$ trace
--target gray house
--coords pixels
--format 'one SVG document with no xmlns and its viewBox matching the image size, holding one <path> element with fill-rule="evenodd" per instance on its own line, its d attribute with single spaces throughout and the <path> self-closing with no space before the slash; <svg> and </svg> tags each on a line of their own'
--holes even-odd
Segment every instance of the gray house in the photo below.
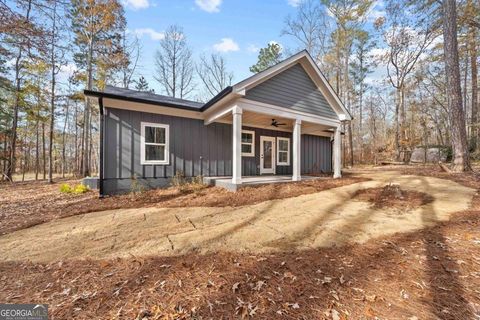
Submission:
<svg viewBox="0 0 480 320">
<path fill-rule="evenodd" d="M 202 103 L 109 86 L 103 92 L 85 90 L 85 96 L 98 98 L 101 113 L 100 136 L 100 195 L 131 191 L 133 179 L 148 187 L 160 187 L 168 185 L 174 175 L 180 170 L 187 177 L 202 176 L 209 177 L 212 182 L 235 190 L 243 185 L 257 181 L 301 180 L 303 175 L 332 172 L 334 177 L 341 177 L 340 122 L 351 120 L 351 116 L 307 52 L 302 51 L 268 69 L 225 89 L 206 103 Z"/>
</svg>

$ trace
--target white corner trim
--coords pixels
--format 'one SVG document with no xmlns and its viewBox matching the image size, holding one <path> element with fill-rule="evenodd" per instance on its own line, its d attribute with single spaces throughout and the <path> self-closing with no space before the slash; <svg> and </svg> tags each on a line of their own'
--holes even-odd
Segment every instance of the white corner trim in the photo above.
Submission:
<svg viewBox="0 0 480 320">
<path fill-rule="evenodd" d="M 277 152 L 277 165 L 280 166 L 289 166 L 290 164 L 290 155 L 291 151 L 290 142 L 290 138 L 286 137 L 281 137 L 277 136 L 277 142 L 276 146 Z M 287 161 L 285 162 L 280 162 L 280 155 L 279 157 L 280 152 L 286 152 L 282 150 L 280 150 L 280 141 L 282 141 L 283 140 L 288 142 L 287 159 Z"/>
<path fill-rule="evenodd" d="M 169 165 L 170 156 L 169 145 L 169 124 L 164 124 L 145 122 L 141 122 L 140 148 L 140 161 L 141 165 Z M 165 160 L 146 160 L 145 145 L 146 145 L 145 140 L 145 127 L 151 127 L 164 128 L 165 130 Z M 164 145 L 162 144 L 154 144 L 157 145 Z"/>
<path fill-rule="evenodd" d="M 252 136 L 252 143 L 245 143 L 241 141 L 241 144 L 248 144 L 252 146 L 251 152 L 249 153 L 244 153 L 243 151 L 241 155 L 245 157 L 254 157 L 255 155 L 255 131 L 249 130 L 242 130 L 242 134 L 244 133 L 251 134 Z"/>
</svg>

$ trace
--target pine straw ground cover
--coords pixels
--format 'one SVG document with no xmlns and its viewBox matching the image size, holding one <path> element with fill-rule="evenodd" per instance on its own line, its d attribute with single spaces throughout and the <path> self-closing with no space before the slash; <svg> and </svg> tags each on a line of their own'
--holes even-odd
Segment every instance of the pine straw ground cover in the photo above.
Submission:
<svg viewBox="0 0 480 320">
<path fill-rule="evenodd" d="M 168 258 L 135 258 L 100 261 L 68 261 L 49 264 L 15 263 L 0 263 L 0 300 L 9 303 L 32 302 L 48 303 L 52 318 L 57 319 L 230 319 L 234 318 L 281 319 L 414 319 L 474 319 L 480 312 L 480 225 L 478 217 L 479 200 L 476 199 L 475 210 L 458 214 L 454 220 L 423 231 L 371 241 L 363 245 L 260 256 L 225 253 L 205 256 L 193 254 L 187 256 Z"/>
<path fill-rule="evenodd" d="M 397 208 L 399 213 L 405 213 L 409 210 L 429 203 L 433 201 L 433 197 L 422 192 L 406 190 L 401 189 L 399 185 L 395 184 L 388 184 L 382 187 L 362 189 L 358 190 L 353 196 L 352 198 L 369 202 L 376 208 Z"/>
<path fill-rule="evenodd" d="M 174 188 L 151 190 L 132 195 L 130 194 L 107 197 L 103 199 L 98 199 L 98 193 L 93 191 L 82 194 L 64 194 L 59 191 L 61 183 L 66 183 L 73 185 L 80 183 L 80 180 L 59 180 L 52 184 L 41 181 L 18 182 L 13 184 L 5 183 L 0 185 L 0 235 L 46 222 L 55 219 L 91 212 L 124 208 L 157 207 L 186 207 L 197 206 L 210 207 L 239 206 L 253 204 L 268 200 L 294 197 L 303 194 L 308 194 L 363 181 L 368 179 L 347 175 L 341 179 L 326 178 L 292 183 L 283 183 L 244 188 L 236 193 L 230 192 L 222 188 L 187 185 L 181 190 Z"/>
<path fill-rule="evenodd" d="M 244 254 L 220 253 L 204 256 L 193 254 L 177 257 L 158 257 L 105 260 L 62 261 L 50 264 L 16 263 L 0 263 L 0 301 L 10 303 L 33 302 L 48 303 L 51 317 L 57 319 L 228 319 L 236 318 L 273 319 L 408 319 L 477 319 L 480 314 L 480 196 L 476 194 L 470 210 L 455 214 L 452 220 L 421 231 L 372 240 L 365 244 L 334 248 L 253 256 Z M 480 183 L 475 175 L 442 176 L 456 180 L 479 189 Z"/>
</svg>

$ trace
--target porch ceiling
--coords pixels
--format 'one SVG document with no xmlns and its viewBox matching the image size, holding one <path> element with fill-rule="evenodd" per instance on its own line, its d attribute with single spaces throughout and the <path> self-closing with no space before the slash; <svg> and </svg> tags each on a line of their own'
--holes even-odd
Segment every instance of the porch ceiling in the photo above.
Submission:
<svg viewBox="0 0 480 320">
<path fill-rule="evenodd" d="M 248 111 L 244 111 L 242 115 L 242 122 L 243 126 L 250 126 L 267 129 L 273 130 L 293 132 L 293 120 L 279 117 L 276 117 L 272 115 L 267 115 L 259 113 Z M 230 113 L 220 119 L 220 121 L 231 123 L 232 121 L 232 114 Z M 273 119 L 274 119 L 279 123 L 286 125 L 281 125 L 277 127 L 271 125 Z"/>
<path fill-rule="evenodd" d="M 244 111 L 242 115 L 242 125 L 272 130 L 292 132 L 294 120 L 292 119 L 284 118 L 273 115 L 268 115 L 260 113 L 249 111 Z M 324 136 L 330 136 L 333 132 L 334 127 L 327 126 L 309 122 L 303 120 L 302 124 L 301 129 L 302 134 L 308 134 Z M 219 122 L 232 123 L 232 115 L 233 114 L 229 113 L 218 119 Z M 281 125 L 277 127 L 271 125 L 273 118 L 279 123 L 286 125 Z"/>
</svg>

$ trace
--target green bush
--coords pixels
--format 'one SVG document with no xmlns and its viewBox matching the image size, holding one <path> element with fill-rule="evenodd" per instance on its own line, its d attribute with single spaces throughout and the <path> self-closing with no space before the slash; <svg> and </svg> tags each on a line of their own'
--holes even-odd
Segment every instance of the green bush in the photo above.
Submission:
<svg viewBox="0 0 480 320">
<path fill-rule="evenodd" d="M 74 189 L 68 184 L 65 183 L 60 186 L 60 191 L 61 193 L 65 193 L 69 194 L 73 192 Z"/>
</svg>

